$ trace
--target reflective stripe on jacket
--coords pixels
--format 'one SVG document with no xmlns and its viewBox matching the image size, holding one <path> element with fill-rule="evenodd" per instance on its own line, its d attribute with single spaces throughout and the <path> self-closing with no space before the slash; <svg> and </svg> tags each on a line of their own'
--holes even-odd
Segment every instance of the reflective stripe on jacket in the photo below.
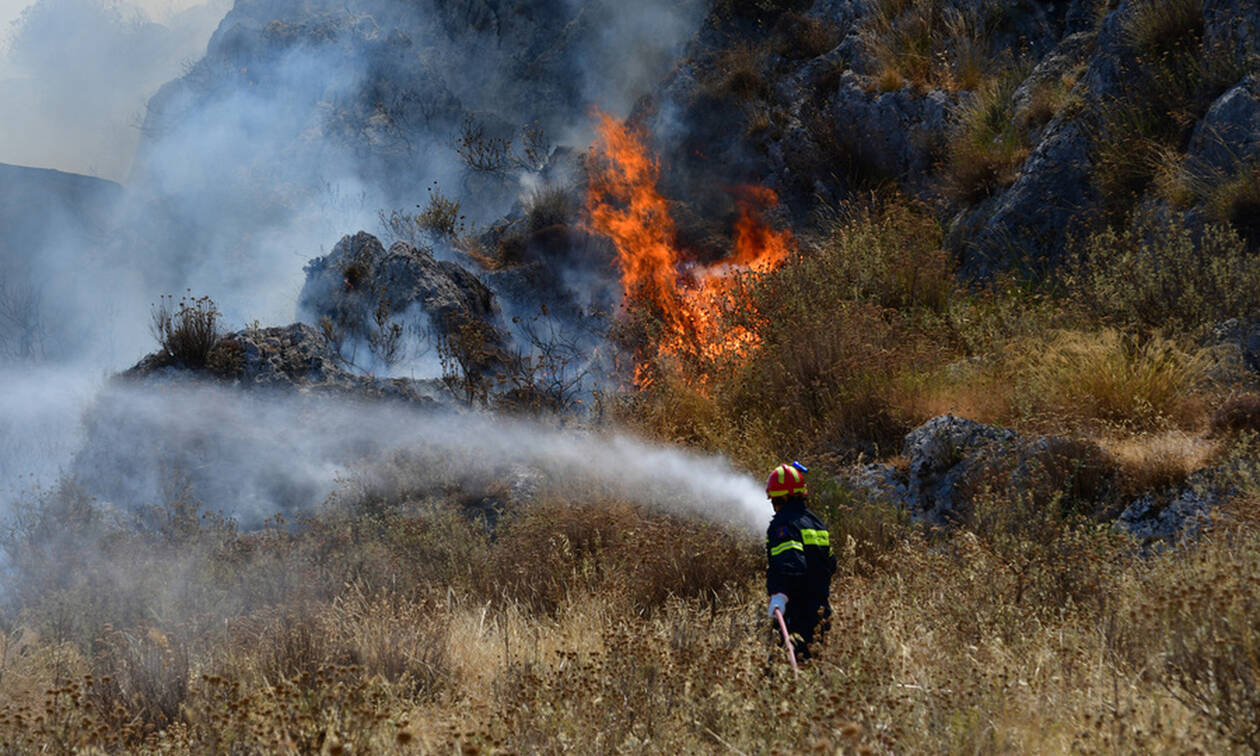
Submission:
<svg viewBox="0 0 1260 756">
<path fill-rule="evenodd" d="M 767 531 L 767 568 L 766 585 L 768 594 L 785 593 L 790 600 L 826 603 L 829 593 L 831 577 L 835 570 L 835 561 L 828 532 L 821 520 L 804 506 L 803 500 L 788 499 L 773 517 Z"/>
</svg>

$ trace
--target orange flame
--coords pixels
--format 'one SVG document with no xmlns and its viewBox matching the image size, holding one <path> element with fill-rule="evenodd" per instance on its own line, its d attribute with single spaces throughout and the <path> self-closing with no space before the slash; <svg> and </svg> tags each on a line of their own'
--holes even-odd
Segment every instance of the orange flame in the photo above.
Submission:
<svg viewBox="0 0 1260 756">
<path fill-rule="evenodd" d="M 590 183 L 586 202 L 592 230 L 610 239 L 616 248 L 622 280 L 624 301 L 645 301 L 655 306 L 666 328 L 657 347 L 661 354 L 684 354 L 714 360 L 730 354 L 738 354 L 757 343 L 754 334 L 743 329 L 722 328 L 720 313 L 734 305 L 732 274 L 745 271 L 760 275 L 772 271 L 786 261 L 796 246 L 790 231 L 773 229 L 764 222 L 763 212 L 776 206 L 779 200 L 773 190 L 754 186 L 738 187 L 735 193 L 739 216 L 733 231 L 733 248 L 727 258 L 711 265 L 690 265 L 683 276 L 684 255 L 676 244 L 676 227 L 666 199 L 657 191 L 660 166 L 648 151 L 640 135 L 607 114 L 596 112 L 598 136 L 591 148 Z M 644 365 L 639 366 L 635 383 L 643 385 Z"/>
</svg>

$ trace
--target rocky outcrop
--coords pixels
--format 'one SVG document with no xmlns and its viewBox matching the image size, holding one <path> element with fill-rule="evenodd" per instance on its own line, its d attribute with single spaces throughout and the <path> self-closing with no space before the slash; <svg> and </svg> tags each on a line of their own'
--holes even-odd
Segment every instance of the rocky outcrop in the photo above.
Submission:
<svg viewBox="0 0 1260 756">
<path fill-rule="evenodd" d="M 1056 263 L 1062 255 L 1067 237 L 1097 209 L 1099 198 L 1091 179 L 1090 139 L 1084 126 L 1076 121 L 1058 120 L 1048 125 L 1044 138 L 1027 159 L 1013 185 L 975 208 L 957 216 L 950 229 L 949 239 L 959 256 L 961 272 L 971 277 L 982 278 L 998 270 L 1020 267 L 1025 269 L 1042 270 Z"/>
<path fill-rule="evenodd" d="M 380 379 L 351 372 L 324 335 L 309 325 L 297 323 L 288 326 L 240 330 L 223 336 L 209 354 L 204 368 L 192 369 L 174 362 L 170 356 L 161 351 L 149 355 L 120 375 L 124 380 L 175 383 L 200 380 L 248 389 L 271 389 L 287 392 L 342 395 L 356 398 L 397 400 L 418 404 L 432 404 L 442 394 L 434 384 L 403 379 Z"/>
<path fill-rule="evenodd" d="M 920 95 L 907 87 L 889 92 L 869 93 L 855 74 L 846 72 L 831 99 L 827 114 L 839 128 L 850 130 L 851 135 L 876 170 L 884 175 L 894 176 L 911 185 L 931 172 L 935 155 L 939 153 L 950 123 L 949 117 L 956 104 L 950 96 L 937 89 Z"/>
<path fill-rule="evenodd" d="M 1179 486 L 1150 492 L 1128 501 L 1122 499 L 1117 465 L 1097 444 L 1054 436 L 1026 439 L 1011 431 L 946 414 L 931 420 L 907 434 L 900 464 L 870 464 L 853 467 L 838 482 L 876 500 L 902 509 L 918 520 L 935 525 L 967 524 L 977 497 L 998 497 L 999 502 L 1020 499 L 1036 507 L 1058 505 L 1063 511 L 1114 522 L 1121 530 L 1146 543 L 1194 536 L 1216 516 L 1216 510 L 1239 490 L 1240 482 L 1254 478 L 1256 462 L 1243 456 L 1194 473 Z"/>
<path fill-rule="evenodd" d="M 427 316 L 435 328 L 445 331 L 473 321 L 486 321 L 493 315 L 493 299 L 489 290 L 472 274 L 453 262 L 436 260 L 430 250 L 417 248 L 405 242 L 397 242 L 387 251 L 375 236 L 363 231 L 343 237 L 329 254 L 312 260 L 305 266 L 306 280 L 298 300 L 299 311 L 305 319 L 317 324 L 324 318 L 345 318 L 347 309 L 370 313 L 383 304 L 391 314 L 400 315 L 409 312 Z"/>
<path fill-rule="evenodd" d="M 1071 498 L 1071 506 L 1088 508 L 1091 513 L 1105 505 L 1113 487 L 1115 477 L 1100 449 L 1092 444 L 1056 437 L 1024 439 L 1012 431 L 949 415 L 933 419 L 907 434 L 903 450 L 906 466 L 870 465 L 859 467 L 848 476 L 847 483 L 875 498 L 903 508 L 918 519 L 940 525 L 966 521 L 975 497 L 986 495 L 1029 497 L 1036 505 L 1048 505 L 1062 494 Z"/>
<path fill-rule="evenodd" d="M 1219 178 L 1233 173 L 1240 164 L 1248 164 L 1260 159 L 1260 74 L 1252 74 L 1217 99 L 1213 104 L 1202 121 L 1196 126 L 1188 147 L 1188 167 L 1193 174 L 1211 178 Z"/>
</svg>

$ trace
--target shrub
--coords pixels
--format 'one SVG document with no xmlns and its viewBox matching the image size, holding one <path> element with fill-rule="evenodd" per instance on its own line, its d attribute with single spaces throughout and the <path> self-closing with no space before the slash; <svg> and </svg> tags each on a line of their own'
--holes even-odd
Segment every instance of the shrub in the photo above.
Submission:
<svg viewBox="0 0 1260 756">
<path fill-rule="evenodd" d="M 854 204 L 831 211 L 821 224 L 825 232 L 810 251 L 792 258 L 776 272 L 735 280 L 729 305 L 720 315 L 728 328 L 749 334 L 750 349 L 714 358 L 698 355 L 650 361 L 640 375 L 650 374 L 652 382 L 636 402 L 635 417 L 654 432 L 739 454 L 741 460 L 761 465 L 760 455 L 792 448 L 804 451 L 832 444 L 850 455 L 898 446 L 909 422 L 902 409 L 915 381 L 938 363 L 945 349 L 940 317 L 955 289 L 936 223 L 919 207 L 899 202 L 876 200 L 870 207 Z M 653 314 L 641 311 L 626 345 L 652 344 Z"/>
<path fill-rule="evenodd" d="M 1032 135 L 1045 126 L 1071 102 L 1071 92 L 1079 75 L 1080 71 L 1072 71 L 1053 81 L 1039 83 L 1033 87 L 1028 102 L 1015 113 L 1016 126 L 1024 132 L 1026 141 L 1033 141 Z"/>
<path fill-rule="evenodd" d="M 436 182 L 428 189 L 429 199 L 415 219 L 416 225 L 436 239 L 451 239 L 462 233 L 464 229 L 463 217 L 460 213 L 461 205 L 460 201 L 451 198 L 442 193 Z"/>
<path fill-rule="evenodd" d="M 762 51 L 748 44 L 738 44 L 724 51 L 718 58 L 715 64 L 714 78 L 710 88 L 715 95 L 722 99 L 729 98 L 739 102 L 765 98 L 770 90 L 770 82 L 765 71 L 764 55 Z"/>
<path fill-rule="evenodd" d="M 487 134 L 484 124 L 469 116 L 462 121 L 454 146 L 457 155 L 466 168 L 473 172 L 498 177 L 506 175 L 511 165 L 511 140 Z"/>
<path fill-rule="evenodd" d="M 530 190 L 525 203 L 525 211 L 530 230 L 535 232 L 551 226 L 567 225 L 575 218 L 576 206 L 572 194 L 572 190 L 569 186 L 550 184 L 544 184 Z"/>
<path fill-rule="evenodd" d="M 1121 326 L 1147 330 L 1166 329 L 1186 331 L 1234 317 L 1248 316 L 1260 307 L 1260 260 L 1249 254 L 1243 242 L 1231 228 L 1210 224 L 1197 234 L 1176 219 L 1153 212 L 1140 215 L 1130 230 L 1119 232 L 1109 229 L 1090 236 L 1079 248 L 1070 278 L 1084 306 L 1091 312 Z"/>
<path fill-rule="evenodd" d="M 173 296 L 165 296 L 152 308 L 152 331 L 167 358 L 186 367 L 195 369 L 205 367 L 213 349 L 219 342 L 221 335 L 219 324 L 220 314 L 214 302 L 207 296 L 193 298 L 189 295 L 180 299 L 177 305 L 173 303 Z"/>
<path fill-rule="evenodd" d="M 1194 394 L 1205 382 L 1208 362 L 1201 353 L 1184 351 L 1171 342 L 1158 337 L 1140 338 L 1125 335 L 1115 330 L 1105 330 L 1094 333 L 1068 331 L 1028 344 L 1016 368 L 1026 413 L 1069 421 L 1102 422 L 1130 428 L 1150 428 L 1186 421 L 1197 408 L 1192 401 Z"/>
<path fill-rule="evenodd" d="M 873 304 L 835 298 L 846 291 L 828 287 L 821 269 L 809 264 L 798 264 L 758 289 L 756 312 L 765 319 L 758 332 L 761 344 L 722 383 L 717 399 L 726 416 L 752 426 L 771 449 L 816 450 L 824 446 L 874 454 L 898 447 L 909 423 L 898 411 L 900 381 L 906 373 L 935 363 L 937 347 L 908 319 Z"/>
<path fill-rule="evenodd" d="M 1011 98 L 1018 83 L 1018 76 L 1007 76 L 1000 81 L 982 88 L 971 103 L 962 110 L 959 125 L 948 146 L 948 158 L 944 172 L 946 192 L 957 201 L 974 203 L 1013 183 L 1030 149 L 1016 123 Z"/>
<path fill-rule="evenodd" d="M 134 716 L 152 728 L 161 729 L 177 721 L 188 692 L 190 680 L 190 657 L 184 638 L 164 632 L 157 627 L 142 626 L 130 631 L 107 627 L 96 643 L 97 650 L 92 662 L 96 683 L 88 689 L 88 696 L 98 711 L 108 718 L 115 716 L 114 727 L 122 727 Z"/>
<path fill-rule="evenodd" d="M 1216 409 L 1211 418 L 1210 429 L 1214 436 L 1221 436 L 1242 433 L 1260 433 L 1260 395 L 1246 394 L 1229 399 Z"/>
<path fill-rule="evenodd" d="M 1239 235 L 1252 252 L 1260 252 L 1260 163 L 1243 167 L 1233 176 L 1219 183 L 1206 192 L 1206 207 L 1211 217 L 1221 223 L 1228 223 Z"/>
<path fill-rule="evenodd" d="M 1255 652 L 1255 628 L 1260 625 L 1260 599 L 1254 585 L 1260 562 L 1260 542 L 1254 526 L 1240 523 L 1238 527 L 1220 526 L 1202 542 L 1161 558 L 1130 587 L 1141 606 L 1130 610 L 1127 627 L 1121 627 L 1122 641 L 1143 647 L 1150 638 L 1159 652 L 1153 673 L 1175 699 L 1238 747 L 1251 752 L 1260 749 L 1260 660 Z"/>
<path fill-rule="evenodd" d="M 803 275 L 816 277 L 817 288 L 844 301 L 872 303 L 886 308 L 911 311 L 921 309 L 940 312 L 946 306 L 955 290 L 947 255 L 941 248 L 941 229 L 922 206 L 894 196 L 869 206 L 855 203 L 824 211 L 820 225 L 822 235 L 809 260 L 800 263 L 809 271 Z M 801 280 L 802 287 L 814 288 L 807 280 Z"/>
</svg>

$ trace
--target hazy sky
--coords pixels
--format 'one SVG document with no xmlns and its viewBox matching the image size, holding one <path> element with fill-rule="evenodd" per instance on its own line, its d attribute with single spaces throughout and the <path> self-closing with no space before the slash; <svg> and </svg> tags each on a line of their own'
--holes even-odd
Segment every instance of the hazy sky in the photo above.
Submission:
<svg viewBox="0 0 1260 756">
<path fill-rule="evenodd" d="M 59 169 L 125 182 L 140 135 L 136 125 L 143 116 L 145 103 L 158 87 L 180 75 L 186 63 L 200 58 L 214 29 L 230 7 L 232 0 L 131 0 L 124 2 L 101 0 L 0 0 L 0 112 L 0 162 Z"/>
</svg>

